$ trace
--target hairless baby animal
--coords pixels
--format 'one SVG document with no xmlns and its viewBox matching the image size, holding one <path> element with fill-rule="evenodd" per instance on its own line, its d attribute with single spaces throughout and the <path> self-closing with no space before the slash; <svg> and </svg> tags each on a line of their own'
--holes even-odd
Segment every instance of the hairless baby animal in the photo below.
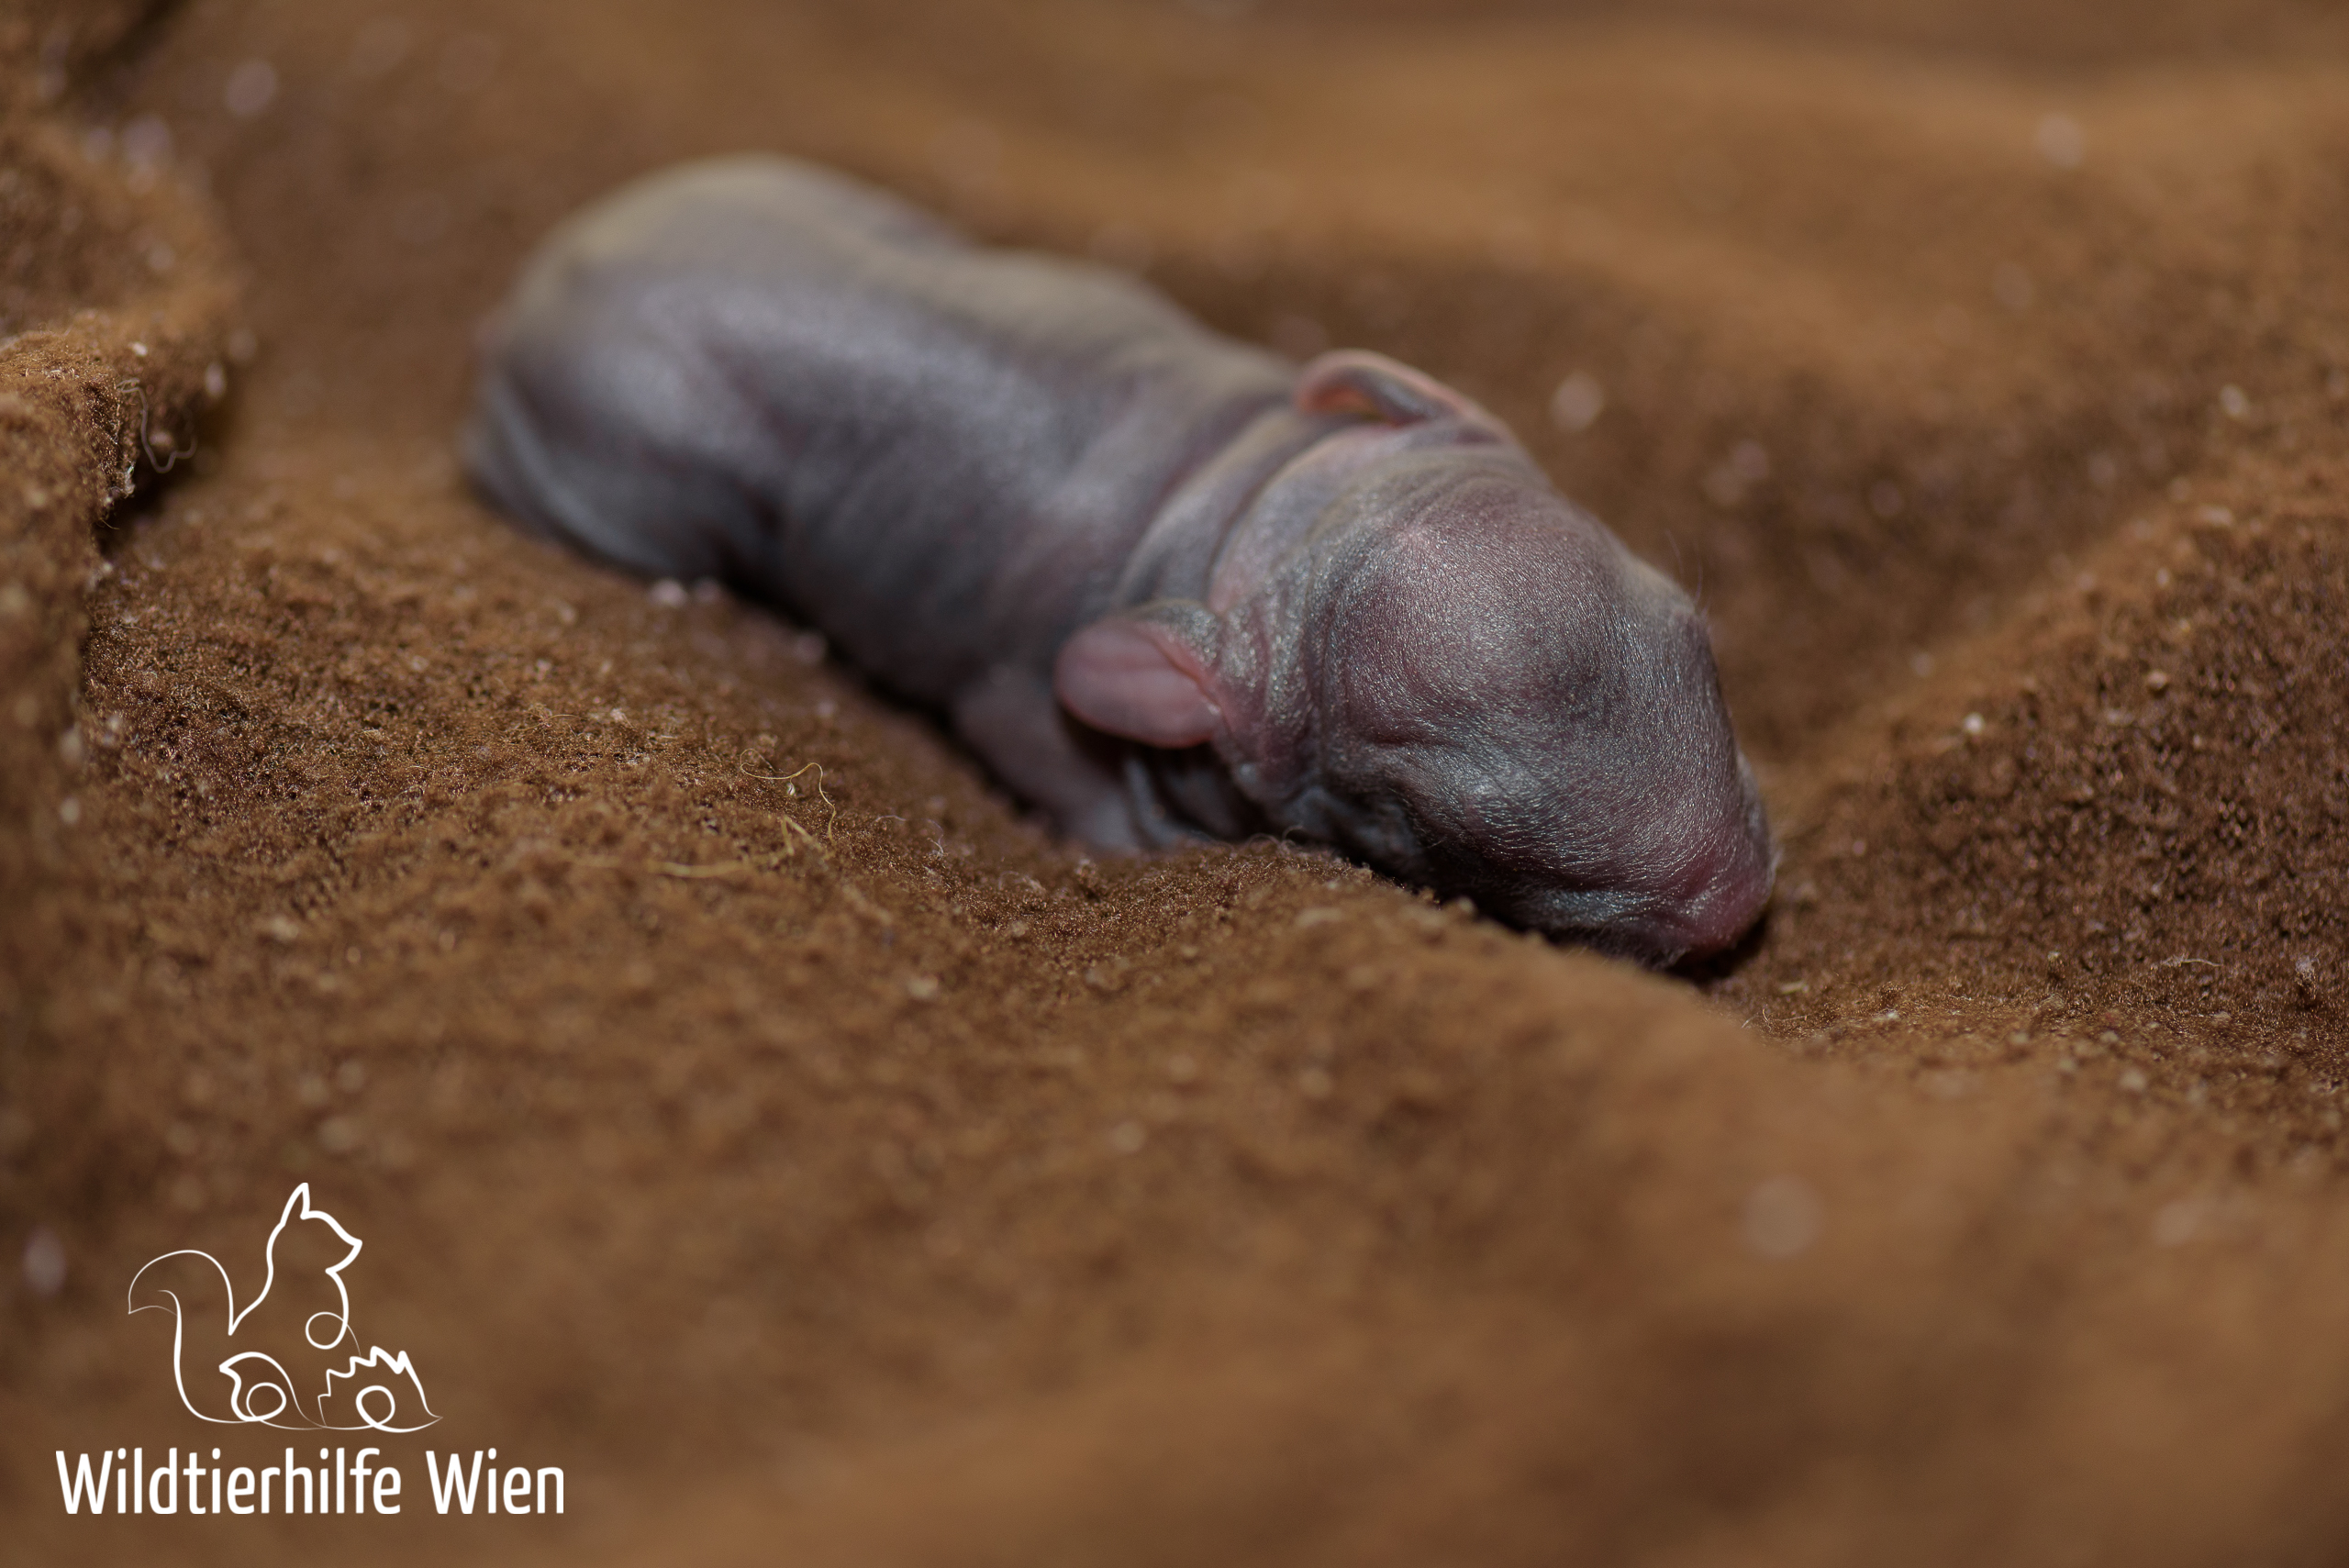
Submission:
<svg viewBox="0 0 2349 1568">
<path fill-rule="evenodd" d="M 1331 351 L 1303 366 L 1209 332 L 1137 281 L 1089 263 L 975 246 L 937 218 L 844 176 L 777 157 L 694 163 L 631 184 L 570 219 L 543 244 L 489 326 L 463 453 L 477 485 L 517 518 L 629 568 L 683 580 L 713 578 L 816 627 L 880 685 L 940 713 L 1009 787 L 1090 845 L 1136 851 L 1200 836 L 1300 835 L 1515 923 L 1658 964 L 1732 946 L 1767 902 L 1776 856 L 1753 775 L 1733 740 L 1703 621 L 1685 594 L 1555 490 L 1498 420 L 1464 395 L 1373 352 Z"/>
</svg>

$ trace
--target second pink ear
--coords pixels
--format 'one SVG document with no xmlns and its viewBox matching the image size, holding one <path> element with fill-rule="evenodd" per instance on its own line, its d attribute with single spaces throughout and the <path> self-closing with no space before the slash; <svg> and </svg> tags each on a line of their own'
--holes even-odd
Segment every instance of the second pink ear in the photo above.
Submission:
<svg viewBox="0 0 2349 1568">
<path fill-rule="evenodd" d="M 1104 732 L 1154 746 L 1177 749 L 1205 742 L 1214 736 L 1221 715 L 1207 690 L 1205 673 L 1194 654 L 1170 631 L 1135 619 L 1114 617 L 1084 628 L 1064 644 L 1055 661 L 1054 689 L 1059 700 L 1082 721 Z"/>
<path fill-rule="evenodd" d="M 1364 413 L 1397 426 L 1452 417 L 1480 424 L 1494 424 L 1493 417 L 1470 398 L 1412 368 L 1369 350 L 1347 350 L 1325 353 L 1309 361 L 1300 373 L 1292 393 L 1296 406 L 1306 413 Z"/>
</svg>

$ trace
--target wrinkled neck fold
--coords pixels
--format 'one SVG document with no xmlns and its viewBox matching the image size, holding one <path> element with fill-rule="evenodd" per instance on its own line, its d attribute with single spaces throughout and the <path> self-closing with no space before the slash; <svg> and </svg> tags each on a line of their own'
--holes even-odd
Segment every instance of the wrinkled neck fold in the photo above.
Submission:
<svg viewBox="0 0 2349 1568">
<path fill-rule="evenodd" d="M 1125 608 L 1161 598 L 1207 600 L 1218 561 L 1263 492 L 1297 457 L 1351 421 L 1340 417 L 1299 414 L 1285 398 L 1265 407 L 1232 439 L 1173 490 L 1146 529 L 1112 595 L 1112 608 Z"/>
</svg>

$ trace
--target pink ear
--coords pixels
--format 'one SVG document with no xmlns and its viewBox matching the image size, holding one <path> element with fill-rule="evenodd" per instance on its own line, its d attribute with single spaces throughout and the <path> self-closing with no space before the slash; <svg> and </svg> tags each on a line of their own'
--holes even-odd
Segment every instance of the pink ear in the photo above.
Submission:
<svg viewBox="0 0 2349 1568">
<path fill-rule="evenodd" d="M 1059 700 L 1082 721 L 1107 733 L 1160 747 L 1177 748 L 1197 744 L 1213 738 L 1220 714 L 1207 690 L 1205 673 L 1194 653 L 1167 629 L 1122 617 L 1097 622 L 1076 633 L 1062 649 L 1055 662 L 1054 686 Z"/>
<path fill-rule="evenodd" d="M 1366 350 L 1339 350 L 1320 355 L 1304 367 L 1292 393 L 1297 409 L 1308 413 L 1365 413 L 1391 424 L 1410 424 L 1449 417 L 1486 425 L 1495 424 L 1492 416 L 1465 395 L 1406 365 Z"/>
</svg>

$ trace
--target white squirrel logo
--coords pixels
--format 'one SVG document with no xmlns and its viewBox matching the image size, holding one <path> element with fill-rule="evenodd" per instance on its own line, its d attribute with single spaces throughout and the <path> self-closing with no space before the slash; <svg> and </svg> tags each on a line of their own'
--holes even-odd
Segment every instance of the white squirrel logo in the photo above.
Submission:
<svg viewBox="0 0 2349 1568">
<path fill-rule="evenodd" d="M 258 1423 L 278 1428 L 402 1433 L 417 1431 L 436 1422 L 407 1354 L 372 1346 L 364 1356 L 357 1353 L 358 1340 L 351 1326 L 349 1295 L 341 1275 L 364 1245 L 328 1213 L 311 1205 L 308 1183 L 302 1183 L 291 1194 L 264 1249 L 266 1272 L 261 1291 L 240 1308 L 228 1272 L 207 1252 L 188 1249 L 158 1256 L 142 1267 L 130 1284 L 128 1311 L 170 1310 L 174 1318 L 173 1373 L 183 1404 L 197 1418 L 219 1424 Z M 185 1373 L 186 1315 L 177 1292 L 156 1285 L 153 1293 L 168 1299 L 138 1302 L 139 1285 L 150 1271 L 174 1259 L 200 1259 L 217 1273 L 228 1304 L 224 1339 L 231 1342 L 277 1284 L 278 1241 L 295 1222 L 317 1222 L 345 1250 L 320 1274 L 338 1306 L 312 1312 L 302 1322 L 301 1336 L 311 1352 L 330 1352 L 350 1345 L 348 1362 L 340 1372 L 328 1364 L 322 1389 L 306 1410 L 293 1375 L 278 1358 L 261 1349 L 234 1350 L 217 1365 L 228 1383 L 225 1415 L 206 1413 L 191 1396 Z M 370 1373 L 382 1380 L 340 1390 Z M 279 1348 L 290 1350 L 290 1334 L 281 1334 Z M 291 1278 L 281 1299 L 296 1286 Z"/>
</svg>

